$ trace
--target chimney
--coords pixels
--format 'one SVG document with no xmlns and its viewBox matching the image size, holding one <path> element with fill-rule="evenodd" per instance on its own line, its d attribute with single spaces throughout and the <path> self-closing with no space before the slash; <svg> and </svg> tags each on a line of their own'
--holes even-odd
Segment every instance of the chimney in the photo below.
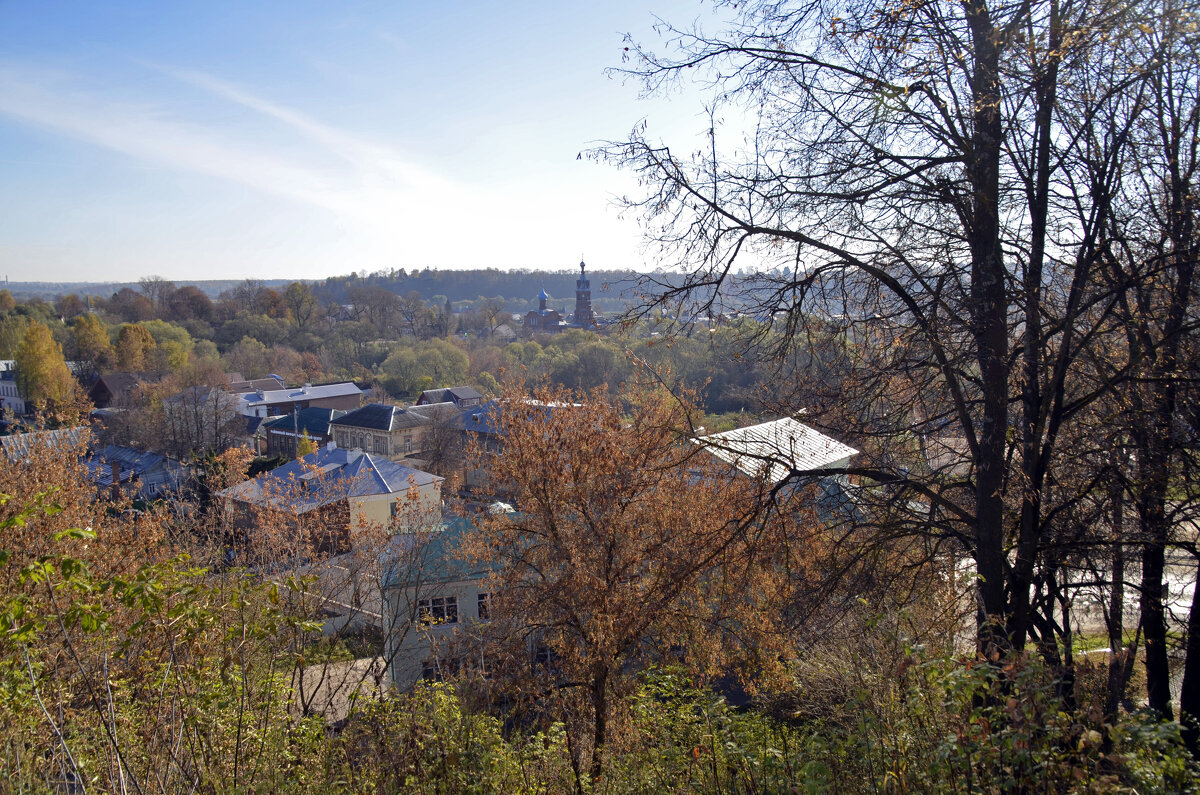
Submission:
<svg viewBox="0 0 1200 795">
<path fill-rule="evenodd" d="M 111 483 L 111 495 L 114 500 L 119 500 L 121 496 L 120 480 L 121 472 L 121 467 L 119 461 L 110 461 Z"/>
<path fill-rule="evenodd" d="M 312 385 L 310 382 L 306 382 L 303 384 L 302 393 L 306 395 Z"/>
</svg>

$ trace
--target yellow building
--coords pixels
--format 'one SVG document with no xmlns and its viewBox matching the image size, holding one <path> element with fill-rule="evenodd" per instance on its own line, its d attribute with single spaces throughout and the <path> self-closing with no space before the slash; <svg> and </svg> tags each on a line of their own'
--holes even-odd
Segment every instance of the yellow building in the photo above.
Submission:
<svg viewBox="0 0 1200 795">
<path fill-rule="evenodd" d="M 331 443 L 317 451 L 220 493 L 248 542 L 253 544 L 253 530 L 267 515 L 292 519 L 319 518 L 315 523 L 294 522 L 297 527 L 309 524 L 320 528 L 321 538 L 314 540 L 320 549 L 331 552 L 343 552 L 353 547 L 356 537 L 370 530 L 381 529 L 389 534 L 413 532 L 437 525 L 442 517 L 441 477 L 356 450 L 348 450 Z"/>
</svg>

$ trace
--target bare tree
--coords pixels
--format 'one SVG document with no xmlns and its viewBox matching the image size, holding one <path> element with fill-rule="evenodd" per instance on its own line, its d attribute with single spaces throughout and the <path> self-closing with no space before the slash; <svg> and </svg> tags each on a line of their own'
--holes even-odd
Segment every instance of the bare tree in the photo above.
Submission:
<svg viewBox="0 0 1200 795">
<path fill-rule="evenodd" d="M 723 35 L 671 28 L 673 52 L 667 57 L 634 45 L 633 73 L 655 91 L 700 68 L 715 88 L 709 146 L 686 158 L 649 139 L 644 128 L 596 153 L 639 174 L 647 193 L 629 205 L 644 212 L 664 253 L 685 266 L 682 280 L 650 278 L 656 297 L 642 312 L 669 306 L 676 317 L 718 313 L 727 302 L 777 322 L 761 325 L 752 343 L 772 343 L 775 355 L 832 335 L 843 348 L 832 360 L 843 388 L 826 419 L 853 431 L 867 453 L 853 470 L 879 485 L 881 527 L 902 527 L 968 553 L 977 569 L 978 651 L 990 658 L 1023 648 L 1030 636 L 1051 650 L 1055 626 L 1030 603 L 1058 563 L 1044 555 L 1061 523 L 1087 495 L 1088 478 L 1063 477 L 1063 440 L 1086 407 L 1114 391 L 1128 372 L 1097 382 L 1081 352 L 1113 327 L 1115 292 L 1100 272 L 1130 132 L 1146 108 L 1138 102 L 1161 58 L 1185 57 L 1178 49 L 1138 47 L 1131 33 L 1181 8 L 1052 0 L 1008 5 L 977 0 L 904 6 L 816 1 L 803 3 L 749 3 Z M 754 120 L 747 146 L 726 146 L 719 118 L 726 112 Z"/>
</svg>

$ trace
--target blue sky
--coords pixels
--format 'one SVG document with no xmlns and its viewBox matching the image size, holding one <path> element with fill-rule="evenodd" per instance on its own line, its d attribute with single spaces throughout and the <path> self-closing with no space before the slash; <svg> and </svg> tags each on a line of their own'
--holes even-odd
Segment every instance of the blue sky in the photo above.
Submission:
<svg viewBox="0 0 1200 795">
<path fill-rule="evenodd" d="M 698 96 L 638 100 L 638 86 L 605 76 L 604 68 L 620 64 L 623 32 L 654 42 L 654 15 L 684 23 L 709 12 L 698 0 L 488 3 L 338 2 L 44 2 L 0 1 L 0 276 L 16 281 L 115 281 L 155 274 L 174 279 L 233 278 L 306 278 L 395 267 L 570 267 L 583 254 L 594 267 L 647 269 L 635 219 L 619 219 L 611 197 L 634 189 L 629 175 L 575 156 L 597 140 L 622 137 L 640 118 L 671 144 L 685 148 L 707 128 Z"/>
</svg>

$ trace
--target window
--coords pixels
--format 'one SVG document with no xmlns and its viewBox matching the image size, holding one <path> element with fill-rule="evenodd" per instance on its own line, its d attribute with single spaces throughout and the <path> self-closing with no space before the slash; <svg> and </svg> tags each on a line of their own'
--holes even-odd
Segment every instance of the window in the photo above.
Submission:
<svg viewBox="0 0 1200 795">
<path fill-rule="evenodd" d="M 549 647 L 544 645 L 540 645 L 534 650 L 533 661 L 534 667 L 549 666 L 553 666 L 557 663 L 558 657 L 557 653 Z"/>
<path fill-rule="evenodd" d="M 479 593 L 477 597 L 477 615 L 480 620 L 485 620 L 489 619 L 490 613 L 490 594 L 486 593 Z"/>
<path fill-rule="evenodd" d="M 429 681 L 443 681 L 458 674 L 462 668 L 461 661 L 454 658 L 442 659 L 432 656 L 422 664 L 422 679 Z"/>
<path fill-rule="evenodd" d="M 410 435 L 404 437 L 404 452 L 407 454 L 412 452 L 413 446 L 413 437 Z"/>
<path fill-rule="evenodd" d="M 374 452 L 380 454 L 386 455 L 387 451 L 387 442 L 386 437 L 378 436 L 374 436 Z"/>
<path fill-rule="evenodd" d="M 425 623 L 436 624 L 453 624 L 458 622 L 457 599 L 453 596 L 435 597 L 418 600 L 418 605 L 420 620 Z"/>
</svg>

